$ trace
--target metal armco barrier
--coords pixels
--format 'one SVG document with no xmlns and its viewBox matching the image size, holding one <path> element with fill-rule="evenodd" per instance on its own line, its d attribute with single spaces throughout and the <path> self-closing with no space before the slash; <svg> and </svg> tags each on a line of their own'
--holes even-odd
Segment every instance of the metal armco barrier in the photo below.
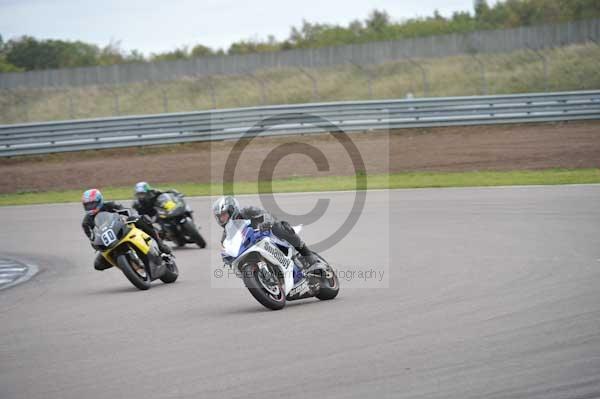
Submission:
<svg viewBox="0 0 600 399">
<path fill-rule="evenodd" d="M 325 121 L 347 132 L 414 127 L 433 127 L 463 125 L 518 123 L 600 119 L 600 91 L 567 92 L 489 96 L 433 98 L 405 100 L 386 100 L 286 105 L 140 116 L 9 125 L 0 125 L 0 157 L 150 145 L 160 145 L 199 141 L 214 141 L 241 138 L 248 130 L 252 132 L 261 130 L 260 135 L 287 135 L 325 132 L 318 121 Z M 269 126 L 262 131 L 265 120 Z"/>
</svg>

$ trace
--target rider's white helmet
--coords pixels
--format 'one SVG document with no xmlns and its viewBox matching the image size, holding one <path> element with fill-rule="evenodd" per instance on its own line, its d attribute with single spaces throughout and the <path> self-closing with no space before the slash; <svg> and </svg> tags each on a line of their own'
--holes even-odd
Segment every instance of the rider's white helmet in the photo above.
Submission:
<svg viewBox="0 0 600 399">
<path fill-rule="evenodd" d="M 223 227 L 229 219 L 235 219 L 239 215 L 240 207 L 238 201 L 234 197 L 230 196 L 223 196 L 216 200 L 213 204 L 212 208 L 213 214 L 218 224 Z M 225 211 L 229 216 L 227 221 L 223 222 L 221 216 Z"/>
</svg>

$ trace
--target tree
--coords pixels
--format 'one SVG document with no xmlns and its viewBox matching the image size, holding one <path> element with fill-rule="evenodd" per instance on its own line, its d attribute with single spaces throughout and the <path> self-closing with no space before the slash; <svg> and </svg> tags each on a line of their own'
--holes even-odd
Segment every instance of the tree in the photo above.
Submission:
<svg viewBox="0 0 600 399">
<path fill-rule="evenodd" d="M 489 12 L 489 7 L 486 0 L 474 0 L 474 4 L 475 16 L 478 20 L 481 16 L 488 12 Z"/>
<path fill-rule="evenodd" d="M 0 73 L 13 72 L 19 72 L 23 71 L 23 68 L 19 68 L 14 65 L 7 62 L 4 56 L 0 55 Z"/>
<path fill-rule="evenodd" d="M 150 57 L 151 61 L 170 61 L 182 59 L 186 59 L 190 58 L 189 52 L 187 46 L 184 46 L 171 51 L 155 54 L 154 52 Z"/>
<path fill-rule="evenodd" d="M 12 39 L 6 44 L 5 53 L 6 61 L 18 67 L 28 70 L 70 67 L 89 66 L 98 64 L 99 47 L 79 41 L 74 42 L 70 42 L 59 40 L 45 40 L 39 41 L 27 35 L 17 39 Z"/>
<path fill-rule="evenodd" d="M 390 23 L 390 19 L 389 14 L 385 11 L 380 11 L 376 9 L 371 12 L 369 16 L 365 22 L 367 29 L 377 33 L 383 33 L 385 29 Z"/>
<path fill-rule="evenodd" d="M 204 56 L 213 55 L 214 51 L 210 48 L 201 44 L 197 44 L 199 45 L 194 46 L 191 51 L 191 56 L 194 57 L 200 57 Z"/>
</svg>

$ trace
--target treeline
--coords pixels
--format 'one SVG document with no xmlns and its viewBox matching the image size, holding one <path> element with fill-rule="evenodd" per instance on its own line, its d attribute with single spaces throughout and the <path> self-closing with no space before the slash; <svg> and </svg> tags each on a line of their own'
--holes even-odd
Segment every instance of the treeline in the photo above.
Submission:
<svg viewBox="0 0 600 399">
<path fill-rule="evenodd" d="M 121 49 L 118 42 L 101 47 L 79 41 L 41 40 L 26 36 L 4 42 L 0 35 L 0 72 L 118 64 L 122 63 L 186 59 L 208 55 L 239 54 L 362 43 L 454 33 L 464 33 L 479 30 L 510 28 L 548 23 L 557 23 L 586 18 L 600 18 L 600 0 L 509 0 L 497 3 L 490 7 L 485 0 L 475 0 L 473 12 L 456 12 L 449 18 L 442 17 L 436 10 L 431 17 L 394 21 L 386 11 L 373 10 L 365 20 L 354 20 L 348 26 L 303 22 L 301 27 L 292 27 L 289 37 L 279 42 L 271 35 L 265 40 L 242 40 L 234 43 L 226 50 L 212 48 L 199 44 L 191 48 L 183 47 L 167 52 L 145 56 L 137 50 L 126 52 Z"/>
</svg>

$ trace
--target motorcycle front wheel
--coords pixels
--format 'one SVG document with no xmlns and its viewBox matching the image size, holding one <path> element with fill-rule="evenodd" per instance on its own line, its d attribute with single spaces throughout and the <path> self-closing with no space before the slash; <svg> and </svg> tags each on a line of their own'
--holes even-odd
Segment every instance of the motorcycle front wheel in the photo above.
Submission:
<svg viewBox="0 0 600 399">
<path fill-rule="evenodd" d="M 166 265 L 166 269 L 164 273 L 160 278 L 161 281 L 168 284 L 176 281 L 178 277 L 178 268 L 174 260 L 173 261 L 172 259 L 170 263 Z"/>
<path fill-rule="evenodd" d="M 199 232 L 197 228 L 191 220 L 192 219 L 188 219 L 182 226 L 184 233 L 189 237 L 191 241 L 201 248 L 205 248 L 207 244 Z"/>
<path fill-rule="evenodd" d="M 148 290 L 151 286 L 151 280 L 143 264 L 139 265 L 134 261 L 132 262 L 130 257 L 125 253 L 117 257 L 117 263 L 119 267 L 128 280 L 137 288 L 141 290 Z"/>
<path fill-rule="evenodd" d="M 280 310 L 285 306 L 286 300 L 283 285 L 275 276 L 275 282 L 271 281 L 268 281 L 267 276 L 263 276 L 261 271 L 257 264 L 248 264 L 242 271 L 242 278 L 245 285 L 255 299 L 264 306 L 272 310 Z M 268 266 L 271 271 L 272 272 L 271 266 Z"/>
</svg>

